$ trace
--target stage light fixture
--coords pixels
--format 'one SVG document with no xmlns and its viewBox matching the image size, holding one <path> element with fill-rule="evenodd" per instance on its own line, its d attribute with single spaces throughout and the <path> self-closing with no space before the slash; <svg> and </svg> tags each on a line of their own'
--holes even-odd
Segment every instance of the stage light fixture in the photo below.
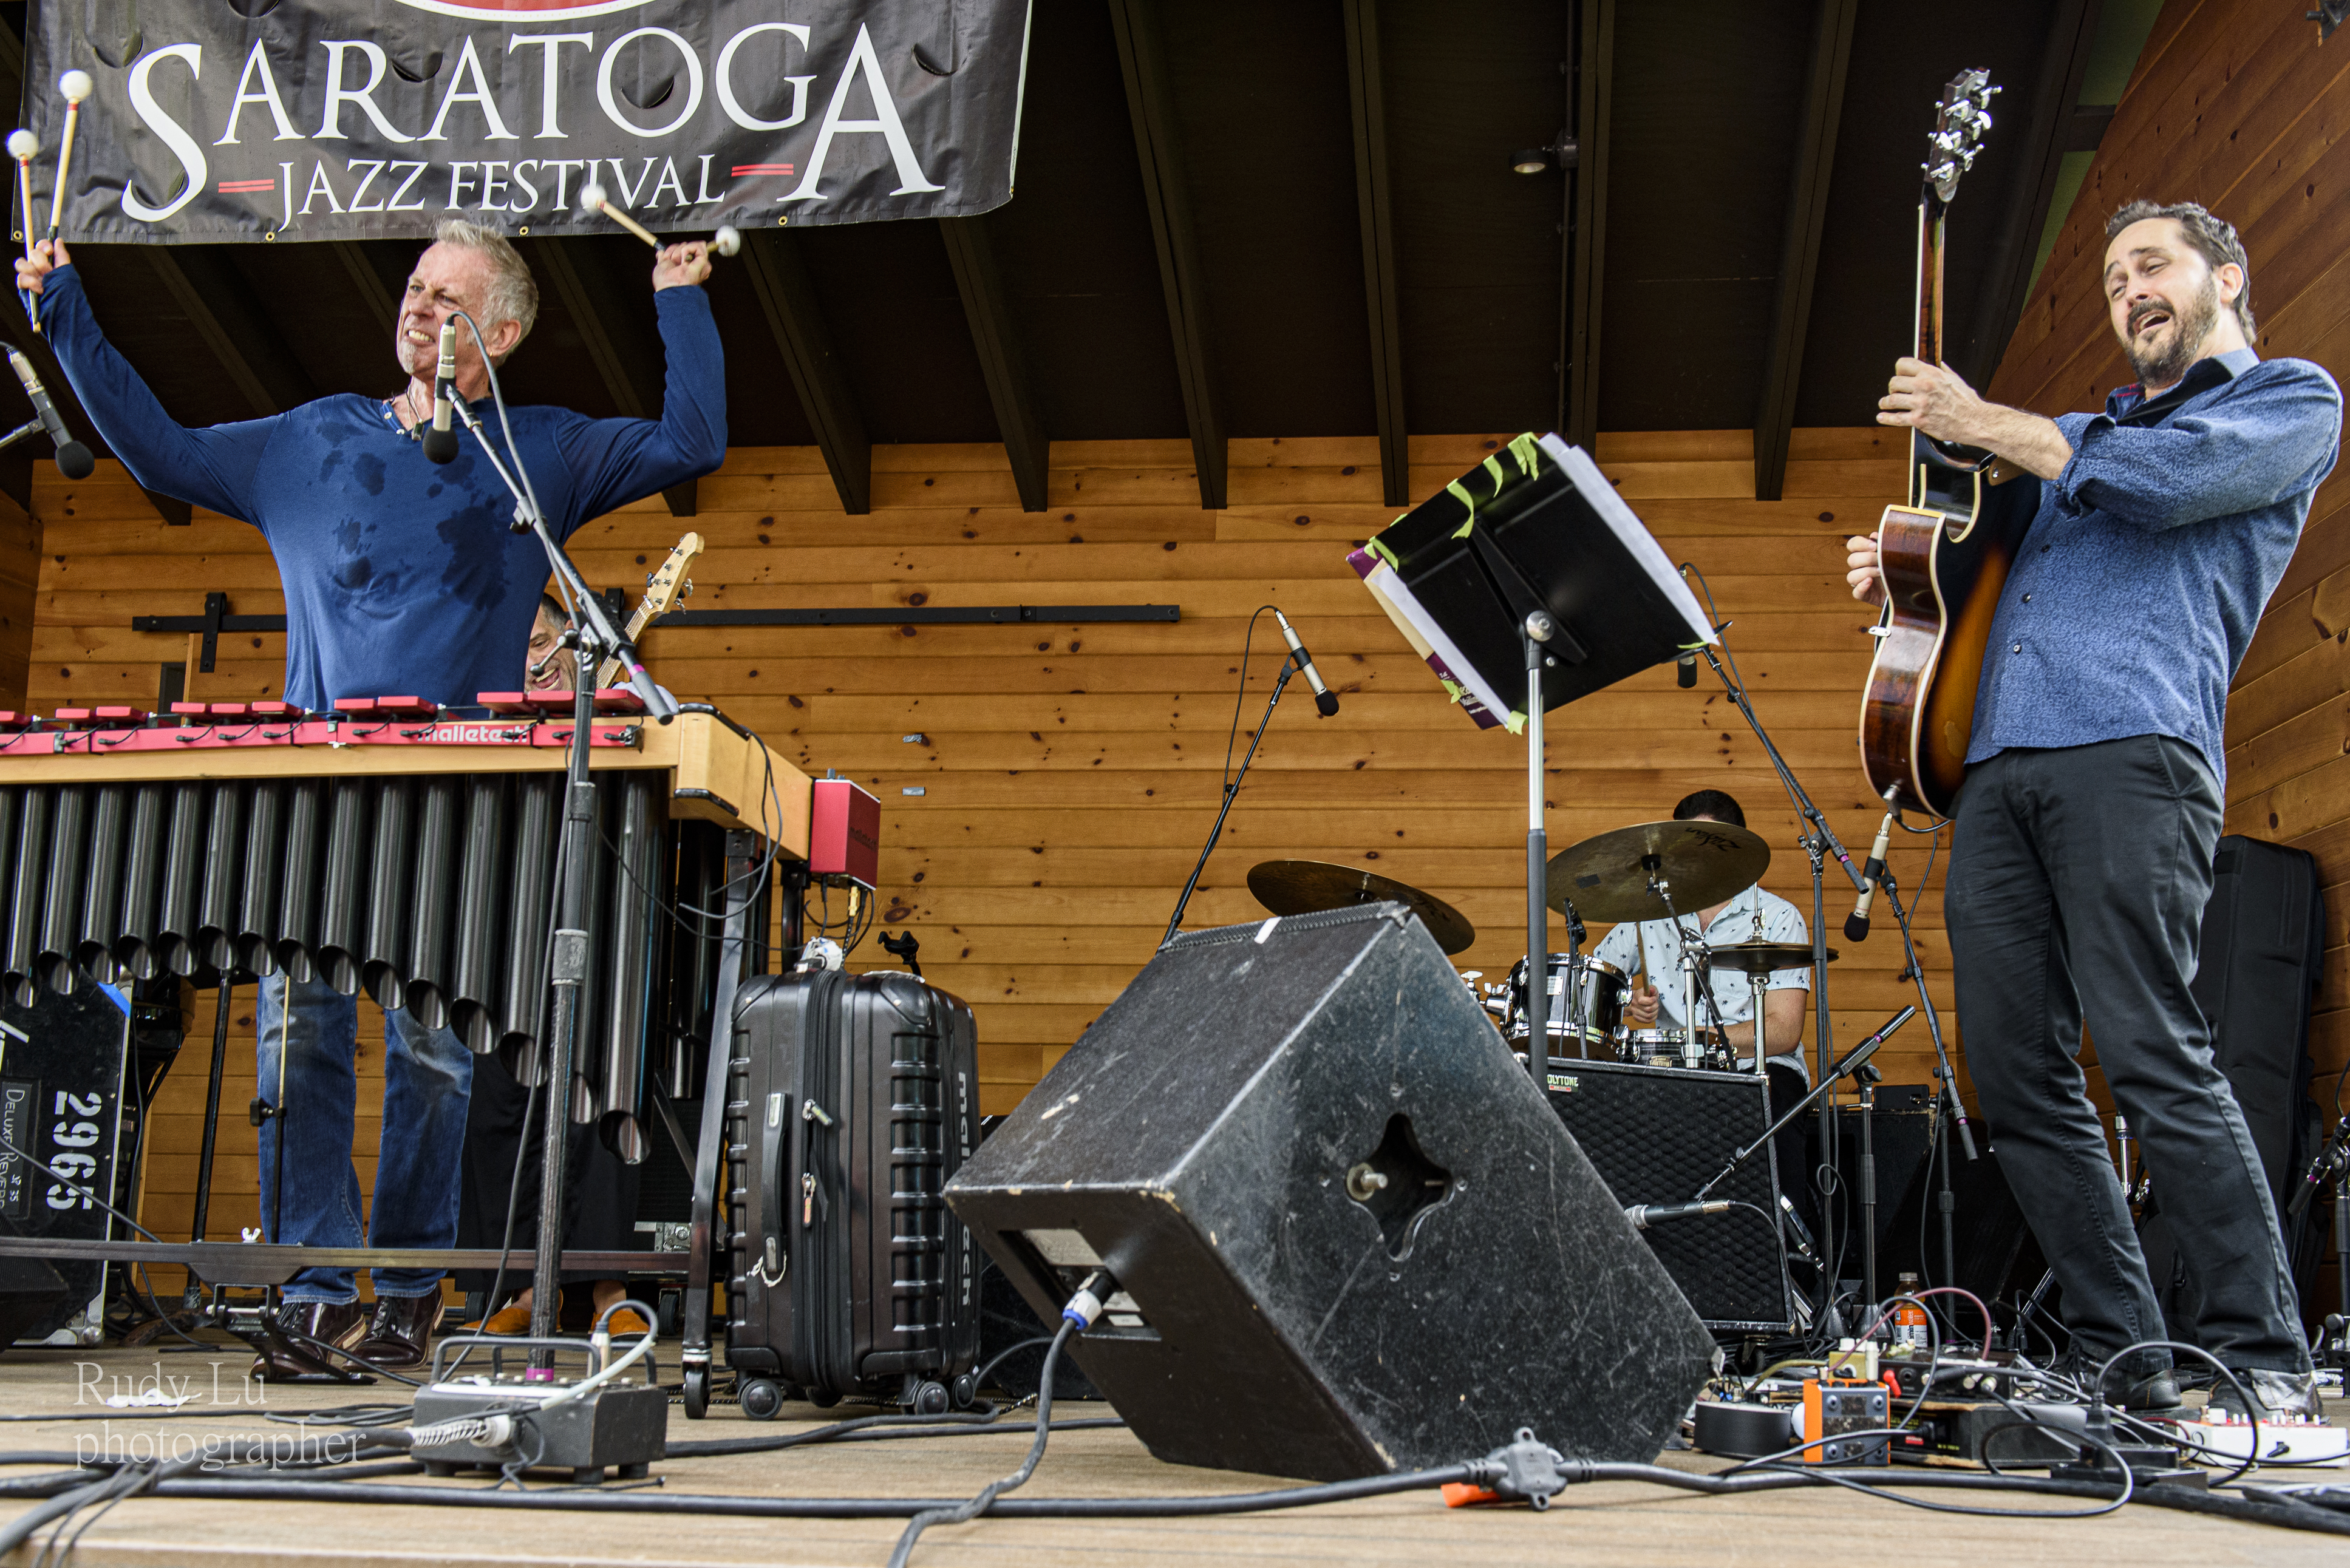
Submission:
<svg viewBox="0 0 2350 1568">
<path fill-rule="evenodd" d="M 1575 139 L 1562 131 L 1553 145 L 1518 150 L 1512 155 L 1511 163 L 1514 172 L 1526 175 L 1539 174 L 1554 169 L 1572 168 L 1576 166 L 1578 148 Z"/>
</svg>

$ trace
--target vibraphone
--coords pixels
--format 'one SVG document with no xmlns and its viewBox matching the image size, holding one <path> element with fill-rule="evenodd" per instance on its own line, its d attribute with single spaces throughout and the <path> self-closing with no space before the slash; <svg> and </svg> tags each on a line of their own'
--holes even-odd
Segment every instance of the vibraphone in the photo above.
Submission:
<svg viewBox="0 0 2350 1568">
<path fill-rule="evenodd" d="M 62 709 L 49 721 L 0 713 L 0 986 L 27 1004 L 36 986 L 68 993 L 87 976 L 109 981 L 213 971 L 314 979 L 455 1031 L 475 1053 L 497 1052 L 525 1083 L 539 1062 L 571 694 L 484 694 L 488 718 L 462 718 L 414 698 L 345 700 L 332 714 L 307 714 L 277 703 L 178 705 L 160 717 L 127 708 Z M 716 992 L 728 830 L 754 834 L 780 858 L 806 859 L 811 784 L 801 772 L 706 707 L 656 724 L 628 692 L 600 692 L 590 752 L 600 814 L 590 879 L 593 942 L 568 1108 L 630 1161 L 643 1158 L 642 1087 L 650 1062 L 672 1077 L 671 1094 L 690 1094 Z M 747 923 L 754 946 L 766 922 L 754 909 Z M 665 1055 L 649 1058 L 648 1042 L 663 1029 Z"/>
</svg>

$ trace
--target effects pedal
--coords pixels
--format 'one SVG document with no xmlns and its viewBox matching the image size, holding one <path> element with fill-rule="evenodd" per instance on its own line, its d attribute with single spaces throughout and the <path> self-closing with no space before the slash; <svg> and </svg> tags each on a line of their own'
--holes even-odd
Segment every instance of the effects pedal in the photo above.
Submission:
<svg viewBox="0 0 2350 1568">
<path fill-rule="evenodd" d="M 1889 1462 L 1890 1389 L 1882 1382 L 1814 1380 L 1804 1383 L 1801 1438 L 1805 1445 L 1800 1457 L 1805 1463 L 1857 1463 L 1880 1466 Z"/>
<path fill-rule="evenodd" d="M 659 1386 L 650 1355 L 643 1368 L 644 1381 L 593 1382 L 606 1372 L 608 1351 L 588 1341 L 465 1334 L 436 1343 L 432 1381 L 415 1395 L 412 1421 L 418 1436 L 411 1453 L 435 1477 L 473 1469 L 561 1470 L 580 1482 L 601 1481 L 609 1469 L 622 1480 L 642 1479 L 650 1462 L 664 1457 L 670 1395 Z M 559 1356 L 587 1355 L 587 1367 L 578 1376 L 557 1378 L 526 1368 L 531 1350 L 551 1351 Z M 462 1363 L 483 1351 L 489 1356 L 486 1372 L 464 1373 Z"/>
</svg>

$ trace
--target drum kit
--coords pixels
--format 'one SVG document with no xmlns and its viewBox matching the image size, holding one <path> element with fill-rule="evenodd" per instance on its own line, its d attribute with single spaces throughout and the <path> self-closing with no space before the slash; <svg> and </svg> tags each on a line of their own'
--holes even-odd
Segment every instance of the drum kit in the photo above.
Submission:
<svg viewBox="0 0 2350 1568">
<path fill-rule="evenodd" d="M 1678 957 L 1683 1020 L 1697 1020 L 1700 1006 L 1715 1015 L 1711 1026 L 1637 1026 L 1630 1018 L 1631 978 L 1623 968 L 1574 951 L 1544 955 L 1547 1031 L 1553 1054 L 1604 1055 L 1642 1066 L 1762 1071 L 1760 1048 L 1742 1059 L 1723 1038 L 1709 976 L 1725 971 L 1748 977 L 1753 1019 L 1761 1016 L 1764 981 L 1774 971 L 1810 967 L 1815 956 L 1810 945 L 1763 940 L 1759 910 L 1750 940 L 1711 946 L 1685 917 L 1731 899 L 1759 880 L 1772 858 L 1765 841 L 1744 828 L 1713 820 L 1643 823 L 1587 838 L 1548 859 L 1545 902 L 1568 919 L 1571 950 L 1580 947 L 1583 918 L 1610 922 L 1671 921 L 1682 930 Z M 1247 879 L 1251 892 L 1272 914 L 1290 916 L 1390 900 L 1409 908 L 1449 956 L 1467 950 L 1476 938 L 1473 924 L 1445 901 L 1402 882 L 1347 866 L 1312 860 L 1272 860 L 1253 867 Z M 1514 1049 L 1523 1051 L 1530 1033 L 1526 1002 L 1530 961 L 1522 958 L 1503 983 L 1480 987 L 1482 971 L 1462 971 L 1462 978 Z"/>
</svg>

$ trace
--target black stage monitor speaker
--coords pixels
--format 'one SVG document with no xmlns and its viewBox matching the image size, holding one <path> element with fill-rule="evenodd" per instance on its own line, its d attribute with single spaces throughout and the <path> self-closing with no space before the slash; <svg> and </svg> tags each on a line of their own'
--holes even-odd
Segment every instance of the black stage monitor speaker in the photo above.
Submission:
<svg viewBox="0 0 2350 1568">
<path fill-rule="evenodd" d="M 1689 1202 L 1740 1147 L 1755 1142 L 1772 1123 L 1767 1087 L 1751 1073 L 1669 1069 L 1593 1060 L 1551 1060 L 1550 1097 L 1561 1119 L 1622 1206 Z M 1778 1224 L 1774 1149 L 1766 1146 L 1711 1195 L 1742 1204 L 1727 1212 L 1659 1222 L 1643 1235 L 1708 1327 L 1726 1332 L 1787 1333 L 1794 1327 L 1786 1256 Z"/>
<path fill-rule="evenodd" d="M 1047 1323 L 1097 1262 L 1112 1270 L 1123 1292 L 1073 1351 L 1087 1375 L 1160 1459 L 1286 1476 L 1336 1480 L 1481 1458 L 1526 1426 L 1570 1457 L 1640 1461 L 1654 1458 L 1709 1375 L 1713 1342 L 1424 929 L 1398 904 L 1379 904 L 1187 934 L 1168 944 L 947 1186 L 947 1199 Z"/>
</svg>

